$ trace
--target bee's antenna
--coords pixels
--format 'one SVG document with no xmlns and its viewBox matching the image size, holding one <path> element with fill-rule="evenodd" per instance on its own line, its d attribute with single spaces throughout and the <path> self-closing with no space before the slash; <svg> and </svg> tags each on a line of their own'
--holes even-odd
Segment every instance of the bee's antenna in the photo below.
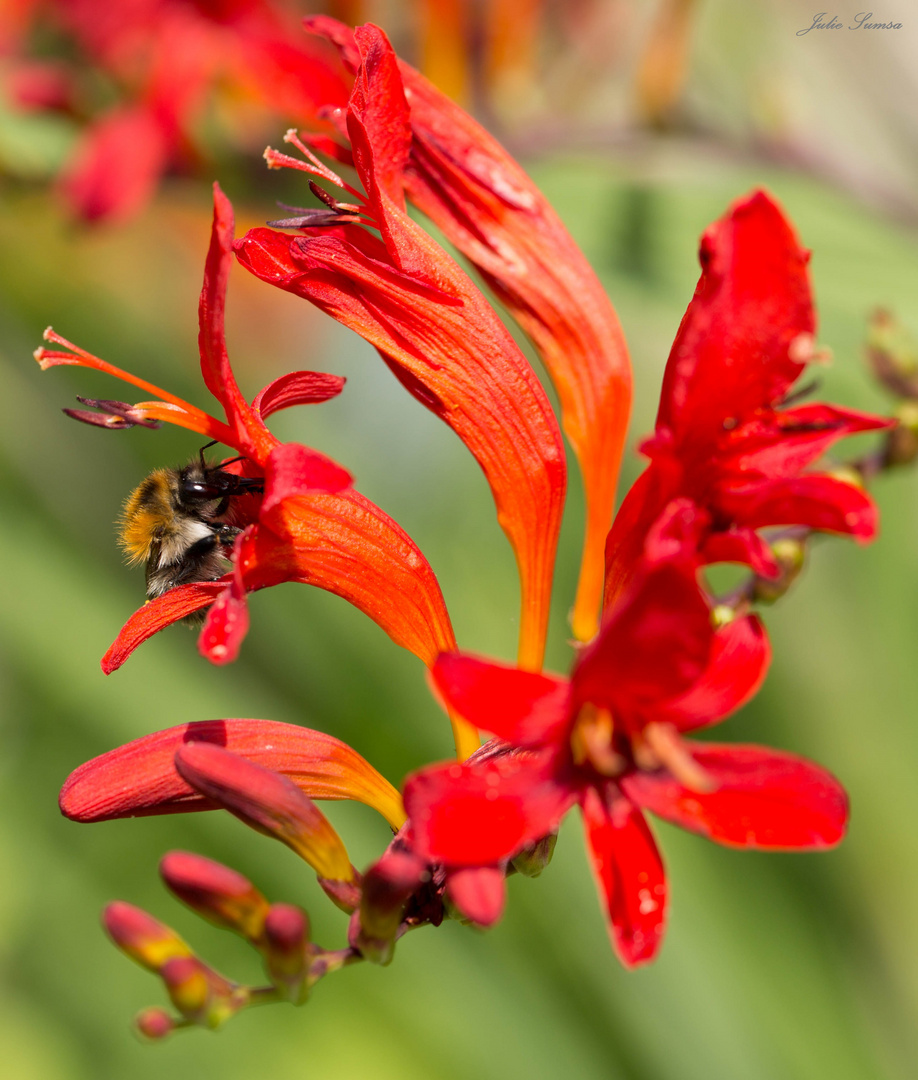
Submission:
<svg viewBox="0 0 918 1080">
<path fill-rule="evenodd" d="M 204 458 L 204 451 L 217 444 L 218 440 L 214 439 L 199 449 L 199 459 L 202 470 L 206 470 L 206 466 Z"/>
</svg>

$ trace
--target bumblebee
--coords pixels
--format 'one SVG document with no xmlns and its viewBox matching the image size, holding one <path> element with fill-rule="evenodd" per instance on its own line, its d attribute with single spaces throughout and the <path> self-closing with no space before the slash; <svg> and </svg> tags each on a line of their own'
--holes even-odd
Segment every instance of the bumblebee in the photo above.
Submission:
<svg viewBox="0 0 918 1080">
<path fill-rule="evenodd" d="M 264 479 L 238 476 L 224 469 L 230 462 L 214 465 L 205 463 L 203 452 L 184 468 L 163 468 L 155 470 L 132 492 L 125 504 L 119 523 L 119 540 L 130 564 L 146 563 L 146 591 L 148 600 L 157 598 L 178 585 L 217 580 L 226 573 L 226 562 L 240 528 L 233 524 L 232 500 L 239 495 L 264 492 Z"/>
</svg>

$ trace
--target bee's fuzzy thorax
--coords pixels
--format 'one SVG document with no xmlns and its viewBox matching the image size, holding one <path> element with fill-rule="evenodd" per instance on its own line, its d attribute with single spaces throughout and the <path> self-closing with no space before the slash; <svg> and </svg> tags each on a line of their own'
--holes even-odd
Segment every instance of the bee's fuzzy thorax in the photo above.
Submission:
<svg viewBox="0 0 918 1080">
<path fill-rule="evenodd" d="M 174 503 L 177 486 L 175 470 L 162 468 L 155 470 L 134 490 L 126 501 L 119 522 L 119 541 L 131 565 L 146 561 L 150 558 L 154 544 L 168 532 L 174 519 Z"/>
</svg>

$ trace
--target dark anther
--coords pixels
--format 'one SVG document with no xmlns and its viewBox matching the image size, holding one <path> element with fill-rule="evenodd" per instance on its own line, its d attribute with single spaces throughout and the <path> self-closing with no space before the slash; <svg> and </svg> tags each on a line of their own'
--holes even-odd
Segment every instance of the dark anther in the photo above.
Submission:
<svg viewBox="0 0 918 1080">
<path fill-rule="evenodd" d="M 148 419 L 142 410 L 129 403 L 104 399 L 92 399 L 78 396 L 77 401 L 99 411 L 78 410 L 66 408 L 61 410 L 71 418 L 90 425 L 116 430 L 139 426 L 151 429 L 161 428 L 161 421 Z"/>
</svg>

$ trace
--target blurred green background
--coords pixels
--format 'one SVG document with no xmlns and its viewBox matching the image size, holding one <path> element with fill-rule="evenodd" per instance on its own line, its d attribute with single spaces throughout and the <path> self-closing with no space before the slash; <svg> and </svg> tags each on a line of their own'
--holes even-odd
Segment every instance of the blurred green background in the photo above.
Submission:
<svg viewBox="0 0 918 1080">
<path fill-rule="evenodd" d="M 177 928 L 215 966 L 238 979 L 257 979 L 256 960 L 241 943 L 200 922 L 166 894 L 155 868 L 164 851 L 181 847 L 226 861 L 253 879 L 271 899 L 304 903 L 322 944 L 342 944 L 346 925 L 295 857 L 222 813 L 78 826 L 58 816 L 56 792 L 71 768 L 123 741 L 174 723 L 224 716 L 263 717 L 316 727 L 350 742 L 392 780 L 451 749 L 448 725 L 426 689 L 422 665 L 336 597 L 292 584 L 251 598 L 252 628 L 238 664 L 218 670 L 198 657 L 193 634 L 180 626 L 155 637 L 112 677 L 102 676 L 98 660 L 143 595 L 142 572 L 121 566 L 112 523 L 125 496 L 153 466 L 183 463 L 199 449 L 197 437 L 179 430 L 108 432 L 72 423 L 59 413 L 79 395 L 120 397 L 122 387 L 90 371 L 61 369 L 42 374 L 29 357 L 47 324 L 91 351 L 207 408 L 197 369 L 196 305 L 209 229 L 207 184 L 172 182 L 140 219 L 116 230 L 92 232 L 69 225 L 42 188 L 19 181 L 0 186 L 0 415 L 3 603 L 0 607 L 0 1069 L 5 1080 L 285 1076 L 334 1080 L 542 1078 L 657 1080 L 905 1080 L 918 1072 L 918 726 L 913 719 L 918 692 L 918 476 L 903 472 L 876 485 L 884 528 L 873 548 L 823 539 L 795 590 L 766 616 L 776 653 L 763 693 L 715 737 L 767 743 L 815 758 L 844 780 L 853 804 L 850 835 L 839 851 L 818 855 L 763 855 L 725 850 L 661 824 L 658 831 L 672 878 L 671 923 L 659 961 L 633 974 L 622 971 L 609 950 L 575 815 L 564 828 L 553 863 L 538 881 L 511 879 L 504 921 L 487 935 L 452 924 L 408 936 L 388 970 L 363 965 L 334 976 L 296 1013 L 284 1005 L 240 1015 L 216 1036 L 197 1030 L 145 1047 L 128 1032 L 135 1011 L 165 998 L 157 981 L 116 953 L 98 928 L 98 912 L 110 898 L 129 899 Z M 601 275 L 619 311 L 634 356 L 636 399 L 631 444 L 651 427 L 667 351 L 697 278 L 696 245 L 702 229 L 752 186 L 765 185 L 779 197 L 810 248 L 822 342 L 836 354 L 819 397 L 867 409 L 889 407 L 864 370 L 862 348 L 867 313 L 883 303 L 918 333 L 918 235 L 913 227 L 818 179 L 672 137 L 620 154 L 559 152 L 528 163 Z M 277 434 L 322 448 L 354 472 L 359 487 L 412 534 L 439 575 L 461 646 L 510 658 L 515 650 L 517 597 L 514 567 L 481 475 L 456 437 L 405 394 L 372 350 L 295 299 L 237 272 L 229 289 L 229 344 L 238 379 L 249 396 L 276 375 L 299 367 L 335 371 L 350 379 L 339 400 L 276 417 Z M 565 615 L 574 590 L 583 509 L 574 469 L 558 566 L 548 666 L 564 671 L 570 662 Z M 220 178 L 237 205 L 238 232 L 275 215 L 274 199 L 300 200 L 290 181 L 265 174 L 254 195 L 251 173 L 229 166 Z M 328 807 L 359 867 L 385 844 L 386 826 L 362 806 Z M 623 482 L 635 478 L 641 462 L 630 453 Z"/>
</svg>

